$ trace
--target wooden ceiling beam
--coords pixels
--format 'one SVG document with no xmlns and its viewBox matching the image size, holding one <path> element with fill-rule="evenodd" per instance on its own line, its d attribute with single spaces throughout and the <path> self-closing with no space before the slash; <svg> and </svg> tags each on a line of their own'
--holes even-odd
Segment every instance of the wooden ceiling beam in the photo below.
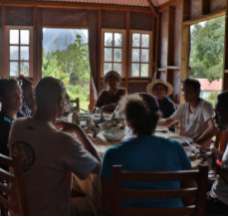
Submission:
<svg viewBox="0 0 228 217">
<path fill-rule="evenodd" d="M 123 11 L 141 12 L 146 13 L 151 13 L 151 11 L 150 7 L 137 6 L 133 6 L 108 4 L 91 3 L 73 2 L 56 2 L 50 1 L 30 0 L 0 0 L 1 5 L 4 6 L 26 7 L 48 8 L 75 9 L 95 10 L 98 10 Z"/>
<path fill-rule="evenodd" d="M 150 8 L 153 14 L 157 17 L 159 16 L 159 14 L 156 7 L 154 5 L 152 1 L 153 0 L 147 0 L 150 6 Z"/>
</svg>

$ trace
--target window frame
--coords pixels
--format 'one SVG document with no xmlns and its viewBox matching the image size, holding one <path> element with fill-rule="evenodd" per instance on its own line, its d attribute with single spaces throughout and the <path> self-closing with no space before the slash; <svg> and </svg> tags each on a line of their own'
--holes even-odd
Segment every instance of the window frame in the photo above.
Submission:
<svg viewBox="0 0 228 217">
<path fill-rule="evenodd" d="M 116 29 L 102 28 L 101 31 L 101 62 L 100 67 L 101 65 L 100 74 L 100 78 L 102 78 L 103 79 L 105 74 L 104 73 L 104 64 L 106 63 L 110 63 L 112 64 L 117 63 L 121 63 L 122 67 L 121 68 L 121 78 L 124 79 L 125 79 L 127 75 L 126 68 L 126 58 L 127 60 L 126 51 L 126 47 L 127 41 L 126 34 L 126 30 L 122 29 Z M 105 33 L 121 33 L 123 37 L 122 44 L 122 46 L 120 47 L 111 46 L 106 48 L 112 48 L 113 50 L 116 48 L 122 48 L 122 61 L 120 62 L 109 61 L 105 61 L 104 51 L 106 47 L 105 44 L 105 36 L 104 38 Z"/>
<path fill-rule="evenodd" d="M 24 77 L 28 77 L 32 78 L 34 76 L 33 71 L 33 27 L 31 26 L 15 26 L 10 25 L 6 26 L 6 42 L 7 50 L 6 54 L 7 64 L 7 74 L 9 77 L 16 78 L 20 76 L 20 75 L 25 76 L 22 74 L 20 74 L 20 70 L 19 70 L 19 74 L 16 76 L 11 76 L 10 73 L 10 63 L 13 62 L 17 62 L 18 64 L 18 69 L 21 69 L 20 68 L 21 63 L 25 62 L 29 64 L 29 75 Z M 20 33 L 19 36 L 19 43 L 17 44 L 10 44 L 10 30 L 19 30 L 19 32 L 22 30 L 28 30 L 29 32 L 29 44 L 21 44 L 20 41 Z M 10 46 L 17 46 L 19 49 L 19 59 L 17 60 L 11 60 L 10 57 Z M 27 60 L 21 60 L 20 53 L 20 48 L 24 46 L 30 47 L 29 48 L 29 59 Z"/>
<path fill-rule="evenodd" d="M 131 31 L 130 29 L 129 40 L 129 67 L 128 78 L 132 80 L 147 80 L 151 78 L 152 76 L 152 66 L 153 48 L 153 31 L 147 30 L 142 30 L 132 29 Z M 144 34 L 148 34 L 150 37 L 149 43 L 149 47 L 148 48 L 144 47 L 141 46 L 141 43 L 139 47 L 135 47 L 134 48 L 132 39 L 134 33 L 137 33 L 141 35 Z M 143 49 L 148 49 L 149 51 L 149 61 L 147 62 L 142 62 L 141 59 L 141 50 Z M 140 49 L 140 54 L 139 56 L 140 62 L 132 61 L 132 50 L 135 49 Z M 133 63 L 140 64 L 140 67 L 139 76 L 132 76 L 132 64 L 135 64 Z M 144 64 L 148 64 L 148 76 L 145 77 L 141 76 L 141 64 Z"/>
</svg>

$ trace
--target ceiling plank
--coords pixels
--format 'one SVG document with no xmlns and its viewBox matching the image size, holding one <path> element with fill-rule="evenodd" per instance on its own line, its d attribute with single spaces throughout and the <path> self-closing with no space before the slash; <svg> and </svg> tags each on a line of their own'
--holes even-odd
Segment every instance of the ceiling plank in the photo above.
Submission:
<svg viewBox="0 0 228 217">
<path fill-rule="evenodd" d="M 26 7 L 50 8 L 72 9 L 76 9 L 97 10 L 104 10 L 117 11 L 115 10 L 124 11 L 132 11 L 146 13 L 151 14 L 151 10 L 150 7 L 136 6 L 119 5 L 92 3 L 71 2 L 66 2 L 56 1 L 58 2 L 47 0 L 48 1 L 34 0 L 0 0 L 0 5 L 5 6 Z"/>
</svg>

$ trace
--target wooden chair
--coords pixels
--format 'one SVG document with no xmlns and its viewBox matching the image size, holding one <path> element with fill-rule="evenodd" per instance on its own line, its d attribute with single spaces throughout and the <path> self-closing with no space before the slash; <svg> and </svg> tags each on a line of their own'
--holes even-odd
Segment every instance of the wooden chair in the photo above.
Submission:
<svg viewBox="0 0 228 217">
<path fill-rule="evenodd" d="M 17 156 L 13 156 L 13 158 L 0 154 L 0 203 L 1 215 L 27 215 L 26 206 L 24 195 L 23 186 L 23 180 L 21 174 L 21 170 L 19 165 L 21 165 L 21 159 Z"/>
<path fill-rule="evenodd" d="M 123 171 L 121 166 L 113 166 L 112 171 L 113 176 L 111 188 L 112 188 L 112 194 L 110 207 L 111 207 L 112 214 L 117 215 L 165 215 L 204 215 L 206 203 L 207 182 L 208 170 L 208 166 L 202 166 L 197 170 L 193 170 L 169 172 L 135 172 Z M 190 198 L 191 204 L 182 208 L 148 208 L 124 207 L 120 205 L 124 203 L 123 202 L 129 199 L 150 199 L 148 198 L 155 199 L 181 198 L 186 200 Z M 123 187 L 122 183 L 127 181 L 128 182 L 143 182 L 166 181 L 178 181 L 182 183 L 192 181 L 197 184 L 195 187 L 182 187 L 179 189 L 155 189 L 136 189 Z"/>
</svg>

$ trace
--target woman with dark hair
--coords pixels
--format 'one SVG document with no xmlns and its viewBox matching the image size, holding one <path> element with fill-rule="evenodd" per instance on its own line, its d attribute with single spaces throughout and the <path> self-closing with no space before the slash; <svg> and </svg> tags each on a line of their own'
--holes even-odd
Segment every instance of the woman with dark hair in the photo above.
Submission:
<svg viewBox="0 0 228 217">
<path fill-rule="evenodd" d="M 23 101 L 21 109 L 18 114 L 18 117 L 31 117 L 34 111 L 34 95 L 33 91 L 32 82 L 28 79 L 22 76 L 19 77 L 19 83 L 20 81 L 23 97 Z"/>
<path fill-rule="evenodd" d="M 122 165 L 124 170 L 133 171 L 173 171 L 190 169 L 191 167 L 189 160 L 180 144 L 174 141 L 158 137 L 153 135 L 155 129 L 159 118 L 158 111 L 158 107 L 155 99 L 151 95 L 148 101 L 148 97 L 137 95 L 131 95 L 126 98 L 124 109 L 126 123 L 132 130 L 135 136 L 117 146 L 114 146 L 106 152 L 103 163 L 102 173 L 101 174 L 105 192 L 109 192 L 111 186 L 112 172 L 112 165 Z M 131 201 L 130 206 L 137 207 L 182 207 L 183 203 L 180 199 L 148 200 L 144 200 L 137 201 Z M 135 183 L 133 184 L 140 188 L 171 188 L 175 189 L 180 187 L 180 182 L 167 182 L 165 183 L 152 183 L 148 184 L 142 183 Z"/>
<path fill-rule="evenodd" d="M 121 98 L 122 97 L 126 94 L 126 90 L 122 88 L 119 88 L 119 84 L 121 80 L 121 78 L 118 72 L 114 71 L 110 71 L 105 75 L 104 80 L 106 87 L 104 90 L 102 90 L 98 98 L 96 105 L 96 107 L 101 108 L 103 111 L 111 113 L 114 111 L 117 105 Z"/>
<path fill-rule="evenodd" d="M 0 82 L 0 100 L 1 104 L 0 119 L 0 153 L 3 154 L 8 155 L 9 153 L 7 145 L 8 143 L 9 132 L 14 119 L 16 119 L 17 113 L 20 109 L 22 98 L 21 93 L 21 89 L 16 80 L 12 79 L 1 79 Z"/>
</svg>

